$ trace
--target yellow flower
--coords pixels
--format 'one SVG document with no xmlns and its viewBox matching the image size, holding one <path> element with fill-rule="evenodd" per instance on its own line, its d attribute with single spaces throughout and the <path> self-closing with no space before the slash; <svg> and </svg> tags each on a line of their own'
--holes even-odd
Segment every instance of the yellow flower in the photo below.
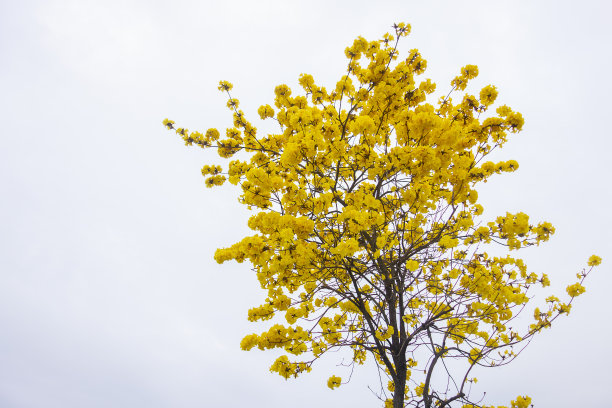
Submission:
<svg viewBox="0 0 612 408">
<path fill-rule="evenodd" d="M 238 108 L 239 104 L 239 102 L 237 99 L 231 98 L 227 101 L 227 107 L 231 109 L 233 109 Z"/>
<path fill-rule="evenodd" d="M 290 96 L 291 95 L 291 91 L 289 87 L 287 85 L 283 84 L 281 84 L 276 87 L 274 91 L 276 96 L 279 97 L 283 96 L 286 97 Z"/>
<path fill-rule="evenodd" d="M 589 258 L 588 263 L 588 265 L 591 266 L 595 266 L 600 265 L 602 260 L 599 256 L 595 255 L 593 255 Z"/>
<path fill-rule="evenodd" d="M 519 112 L 512 112 L 507 116 L 506 121 L 507 123 L 513 131 L 520 131 L 522 128 L 524 124 L 524 120 L 522 116 Z"/>
<path fill-rule="evenodd" d="M 406 262 L 406 268 L 410 271 L 416 271 L 419 267 L 420 265 L 418 261 L 414 260 L 410 260 Z"/>
<path fill-rule="evenodd" d="M 213 128 L 211 128 L 207 130 L 205 135 L 207 139 L 213 140 L 213 141 L 218 139 L 220 135 L 218 130 Z"/>
<path fill-rule="evenodd" d="M 380 328 L 376 330 L 375 335 L 380 341 L 384 341 L 390 338 L 391 338 L 394 333 L 394 330 L 392 326 L 389 326 L 385 329 L 380 329 Z"/>
<path fill-rule="evenodd" d="M 341 377 L 333 376 L 332 376 L 328 379 L 327 384 L 327 385 L 330 389 L 334 389 L 340 386 L 341 384 Z"/>
<path fill-rule="evenodd" d="M 226 81 L 220 81 L 219 84 L 218 89 L 221 91 L 230 91 L 233 87 L 233 86 L 230 82 Z"/>
<path fill-rule="evenodd" d="M 478 76 L 478 67 L 475 65 L 466 65 L 461 69 L 461 73 L 463 77 L 469 80 L 474 78 Z"/>
<path fill-rule="evenodd" d="M 258 345 L 259 336 L 255 334 L 251 334 L 244 337 L 240 344 L 242 350 L 249 350 Z"/>
<path fill-rule="evenodd" d="M 263 105 L 259 107 L 258 112 L 259 115 L 261 119 L 263 119 L 270 118 L 274 116 L 274 112 L 273 108 L 269 105 Z"/>
<path fill-rule="evenodd" d="M 530 406 L 531 402 L 531 398 L 528 396 L 518 396 L 515 401 L 511 401 L 511 404 L 512 408 L 527 408 Z"/>
<path fill-rule="evenodd" d="M 496 87 L 492 85 L 489 85 L 485 87 L 480 91 L 480 100 L 483 105 L 488 106 L 494 103 L 498 95 L 498 92 Z"/>
<path fill-rule="evenodd" d="M 578 283 L 574 283 L 576 284 L 571 285 L 566 288 L 566 292 L 572 297 L 574 297 L 578 296 L 586 291 L 586 290 L 583 286 Z"/>
<path fill-rule="evenodd" d="M 169 129 L 173 129 L 173 125 L 175 122 L 166 118 L 166 119 L 163 120 L 163 124 Z"/>
<path fill-rule="evenodd" d="M 303 89 L 307 91 L 311 89 L 310 88 L 314 86 L 314 80 L 312 76 L 308 74 L 302 73 L 299 77 L 299 82 Z"/>
<path fill-rule="evenodd" d="M 456 247 L 458 244 L 458 239 L 454 238 L 452 238 L 449 236 L 445 236 L 440 239 L 439 243 L 438 243 L 440 247 L 444 249 Z"/>
</svg>

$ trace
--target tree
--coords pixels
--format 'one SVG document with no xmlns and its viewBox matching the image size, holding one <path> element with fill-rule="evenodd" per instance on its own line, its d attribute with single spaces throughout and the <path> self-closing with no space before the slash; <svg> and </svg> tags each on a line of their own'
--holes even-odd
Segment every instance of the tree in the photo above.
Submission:
<svg viewBox="0 0 612 408">
<path fill-rule="evenodd" d="M 257 233 L 215 253 L 216 262 L 249 260 L 267 297 L 263 304 L 248 311 L 248 321 L 270 320 L 280 315 L 287 324 L 276 321 L 264 333 L 247 335 L 241 342 L 242 350 L 283 348 L 288 354 L 277 358 L 269 369 L 287 379 L 310 371 L 315 361 L 331 350 L 344 349 L 352 353 L 352 365 L 362 365 L 370 355 L 389 382 L 380 396 L 386 407 L 480 407 L 480 402 L 471 400 L 469 390 L 475 381 L 472 370 L 478 366 L 492 367 L 509 364 L 535 335 L 563 314 L 569 314 L 573 299 L 585 291 L 582 282 L 601 259 L 593 254 L 573 285 L 568 286 L 565 302 L 553 295 L 545 299 L 546 306 L 534 310 L 531 322 L 516 319 L 529 303 L 532 286 L 549 286 L 549 277 L 528 272 L 525 262 L 506 251 L 496 256 L 487 252 L 499 248 L 514 251 L 547 241 L 555 230 L 549 222 L 532 223 L 525 213 L 508 213 L 484 223 L 476 186 L 498 173 L 515 171 L 519 164 L 514 160 L 495 162 L 485 160 L 490 153 L 504 145 L 510 135 L 520 131 L 524 122 L 521 114 L 504 105 L 490 113 L 498 94 L 495 86 L 485 86 L 477 96 L 461 93 L 478 73 L 478 67 L 467 64 L 451 82 L 451 91 L 434 105 L 426 102 L 437 86 L 428 79 L 416 82 L 428 64 L 415 48 L 405 60 L 398 60 L 398 41 L 409 34 L 410 25 L 398 24 L 380 40 L 370 42 L 360 36 L 345 51 L 349 68 L 331 91 L 316 84 L 311 75 L 303 74 L 298 78 L 305 95 L 294 96 L 287 85 L 276 86 L 274 104 L 259 107 L 259 117 L 278 122 L 278 133 L 261 136 L 239 108 L 239 101 L 231 96 L 232 84 L 223 80 L 218 88 L 228 94 L 227 105 L 233 113 L 233 123 L 222 140 L 217 129 L 209 129 L 204 134 L 174 127 L 174 121 L 164 119 L 164 125 L 180 134 L 186 144 L 215 149 L 222 158 L 236 157 L 225 171 L 218 165 L 205 165 L 202 170 L 208 188 L 229 182 L 241 187 L 240 202 L 256 212 L 247 223 Z M 531 398 L 518 396 L 511 407 L 528 407 Z M 333 375 L 326 384 L 333 389 L 342 384 L 342 378 Z"/>
</svg>

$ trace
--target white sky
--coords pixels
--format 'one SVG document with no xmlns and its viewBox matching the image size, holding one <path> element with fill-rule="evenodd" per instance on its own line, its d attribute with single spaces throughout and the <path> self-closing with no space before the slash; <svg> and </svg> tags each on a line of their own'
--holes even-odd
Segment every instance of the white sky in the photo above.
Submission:
<svg viewBox="0 0 612 408">
<path fill-rule="evenodd" d="M 532 271 L 549 273 L 555 292 L 562 292 L 594 252 L 605 261 L 588 279 L 586 294 L 577 299 L 571 316 L 535 340 L 512 366 L 481 372 L 474 396 L 486 391 L 488 403 L 506 404 L 517 395 L 530 394 L 537 407 L 607 406 L 612 356 L 605 348 L 612 333 L 608 322 L 612 217 L 607 205 L 612 199 L 609 179 L 612 37 L 609 2 L 605 1 L 380 1 L 199 1 L 78 0 L 4 1 L 0 2 L 0 326 L 0 406 L 8 408 L 59 407 L 248 407 L 379 406 L 366 386 L 378 380 L 371 366 L 356 372 L 351 383 L 331 392 L 324 383 L 332 372 L 347 377 L 333 355 L 300 380 L 287 381 L 267 371 L 275 353 L 239 350 L 240 337 L 259 329 L 246 321 L 246 310 L 264 299 L 247 264 L 217 264 L 211 259 L 215 248 L 233 243 L 249 232 L 245 225 L 249 212 L 237 204 L 235 189 L 205 190 L 199 168 L 214 159 L 213 153 L 183 146 L 179 138 L 161 127 L 166 116 L 191 129 L 224 128 L 232 119 L 215 84 L 223 78 L 235 84 L 235 95 L 255 123 L 257 106 L 271 102 L 275 84 L 295 85 L 299 74 L 307 71 L 324 84 L 333 84 L 345 70 L 343 51 L 356 35 L 377 39 L 395 22 L 410 21 L 414 33 L 403 42 L 402 51 L 418 47 L 429 61 L 428 73 L 442 91 L 463 64 L 478 64 L 481 74 L 472 91 L 490 82 L 498 86 L 501 101 L 524 113 L 526 126 L 497 157 L 519 160 L 520 171 L 493 179 L 480 194 L 488 216 L 524 210 L 535 220 L 550 220 L 558 229 L 551 243 L 522 253 Z"/>
</svg>

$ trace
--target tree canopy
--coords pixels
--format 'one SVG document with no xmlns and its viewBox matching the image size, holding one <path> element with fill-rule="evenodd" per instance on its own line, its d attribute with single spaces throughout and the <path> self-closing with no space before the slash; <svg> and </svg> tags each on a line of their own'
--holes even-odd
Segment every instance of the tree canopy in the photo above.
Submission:
<svg viewBox="0 0 612 408">
<path fill-rule="evenodd" d="M 240 108 L 230 82 L 220 81 L 219 89 L 228 95 L 227 107 L 233 112 L 233 125 L 227 128 L 223 137 L 214 127 L 203 133 L 176 127 L 174 121 L 166 119 L 163 123 L 182 137 L 186 144 L 216 150 L 220 157 L 231 160 L 227 167 L 206 164 L 201 171 L 209 188 L 229 182 L 240 187 L 239 201 L 255 212 L 247 224 L 256 233 L 214 254 L 217 262 L 249 260 L 267 296 L 262 304 L 247 311 L 249 322 L 271 320 L 268 331 L 246 335 L 241 343 L 241 349 L 282 349 L 286 353 L 275 360 L 269 369 L 287 379 L 310 371 L 317 360 L 332 350 L 342 349 L 351 352 L 353 365 L 361 365 L 371 357 L 388 383 L 379 396 L 386 407 L 485 407 L 470 395 L 476 366 L 494 367 L 510 363 L 531 338 L 563 314 L 569 314 L 573 299 L 584 292 L 583 280 L 602 259 L 593 255 L 562 298 L 550 295 L 528 320 L 517 318 L 532 298 L 530 288 L 549 285 L 548 275 L 529 272 L 523 260 L 512 255 L 515 251 L 547 241 L 555 231 L 549 222 L 532 222 L 526 213 L 508 213 L 484 221 L 476 187 L 494 175 L 517 170 L 519 164 L 513 160 L 494 162 L 486 158 L 523 127 L 523 116 L 504 104 L 493 108 L 499 92 L 494 85 L 485 86 L 476 96 L 465 92 L 469 82 L 478 75 L 477 65 L 466 65 L 452 81 L 448 93 L 433 104 L 428 101 L 437 87 L 430 79 L 417 80 L 425 71 L 428 63 L 415 48 L 400 60 L 397 43 L 411 31 L 408 24 L 395 24 L 392 32 L 373 42 L 359 37 L 344 51 L 348 60 L 347 71 L 330 90 L 316 83 L 311 75 L 301 73 L 299 80 L 303 93 L 295 96 L 287 85 L 276 86 L 274 104 L 258 107 L 259 118 L 277 122 L 279 132 L 261 135 Z M 518 396 L 510 406 L 524 408 L 530 404 L 530 397 Z M 331 376 L 326 383 L 332 389 L 344 383 L 340 376 Z"/>
</svg>

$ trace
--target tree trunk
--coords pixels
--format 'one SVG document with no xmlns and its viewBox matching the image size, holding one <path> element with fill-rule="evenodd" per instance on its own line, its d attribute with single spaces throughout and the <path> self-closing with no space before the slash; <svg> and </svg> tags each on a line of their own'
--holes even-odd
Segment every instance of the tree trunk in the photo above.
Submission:
<svg viewBox="0 0 612 408">
<path fill-rule="evenodd" d="M 394 386 L 393 399 L 393 408 L 404 408 L 405 391 L 407 371 L 407 368 L 405 356 L 402 352 L 401 355 L 396 357 L 394 355 L 394 362 L 396 374 L 396 378 Z"/>
</svg>

